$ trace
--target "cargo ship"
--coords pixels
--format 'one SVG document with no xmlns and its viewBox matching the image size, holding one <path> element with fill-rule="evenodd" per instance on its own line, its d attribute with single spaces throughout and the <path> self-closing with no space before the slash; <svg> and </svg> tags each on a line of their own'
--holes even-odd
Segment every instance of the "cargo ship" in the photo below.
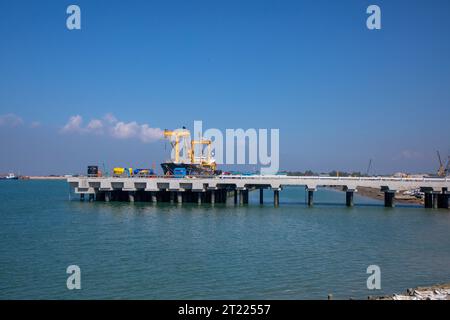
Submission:
<svg viewBox="0 0 450 320">
<path fill-rule="evenodd" d="M 221 173 L 217 168 L 215 160 L 211 154 L 211 149 L 212 141 L 210 140 L 199 138 L 199 140 L 190 140 L 190 131 L 183 127 L 182 129 L 172 130 L 164 130 L 164 137 L 170 141 L 173 152 L 173 157 L 168 161 L 160 164 L 165 175 L 174 175 L 174 171 L 181 168 L 185 170 L 187 175 L 217 175 Z M 196 148 L 200 152 L 200 156 L 196 154 Z M 206 146 L 206 154 L 203 153 Z"/>
</svg>

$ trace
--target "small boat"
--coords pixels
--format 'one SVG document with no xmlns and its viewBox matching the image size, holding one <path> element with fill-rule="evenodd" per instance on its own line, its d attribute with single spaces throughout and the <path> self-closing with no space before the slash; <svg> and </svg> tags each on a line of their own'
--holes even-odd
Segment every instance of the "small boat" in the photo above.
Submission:
<svg viewBox="0 0 450 320">
<path fill-rule="evenodd" d="M 4 179 L 11 180 L 16 180 L 18 179 L 18 175 L 17 177 L 14 173 L 9 173 L 8 175 L 4 177 Z"/>
</svg>

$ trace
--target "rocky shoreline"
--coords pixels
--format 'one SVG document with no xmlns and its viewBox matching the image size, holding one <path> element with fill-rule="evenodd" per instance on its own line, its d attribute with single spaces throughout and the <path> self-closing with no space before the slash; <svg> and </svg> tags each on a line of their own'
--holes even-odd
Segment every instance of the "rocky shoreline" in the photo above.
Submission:
<svg viewBox="0 0 450 320">
<path fill-rule="evenodd" d="M 381 296 L 369 296 L 368 299 L 371 300 L 450 300 L 450 283 L 446 283 L 448 284 L 443 284 L 424 287 L 419 287 L 411 289 L 407 289 L 405 293 L 389 295 Z"/>
</svg>

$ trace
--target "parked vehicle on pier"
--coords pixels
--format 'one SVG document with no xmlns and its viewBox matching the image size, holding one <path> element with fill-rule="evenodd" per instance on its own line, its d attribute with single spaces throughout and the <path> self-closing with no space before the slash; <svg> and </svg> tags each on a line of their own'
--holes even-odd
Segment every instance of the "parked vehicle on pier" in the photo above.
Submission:
<svg viewBox="0 0 450 320">
<path fill-rule="evenodd" d="M 133 172 L 134 176 L 154 176 L 155 174 L 154 170 L 152 169 L 135 169 Z"/>
<path fill-rule="evenodd" d="M 122 177 L 125 176 L 132 176 L 133 174 L 133 169 L 131 168 L 115 167 L 113 170 L 113 175 L 116 176 Z"/>
<path fill-rule="evenodd" d="M 91 177 L 95 177 L 100 175 L 99 174 L 98 166 L 92 165 L 87 167 L 87 175 Z"/>
</svg>

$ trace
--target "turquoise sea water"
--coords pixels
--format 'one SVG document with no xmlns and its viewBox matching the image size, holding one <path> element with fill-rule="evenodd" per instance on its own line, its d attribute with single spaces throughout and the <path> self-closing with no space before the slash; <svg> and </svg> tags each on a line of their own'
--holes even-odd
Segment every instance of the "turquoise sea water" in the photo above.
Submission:
<svg viewBox="0 0 450 320">
<path fill-rule="evenodd" d="M 266 205 L 259 206 L 259 192 L 250 193 L 250 205 L 241 207 L 220 204 L 199 206 L 195 204 L 173 205 L 168 204 L 80 202 L 73 197 L 70 201 L 68 187 L 65 181 L 0 181 L 0 299 L 88 299 L 93 298 L 122 299 L 325 299 L 330 292 L 336 298 L 365 298 L 369 295 L 398 292 L 410 287 L 450 281 L 450 212 L 446 210 L 426 210 L 419 207 L 399 207 L 386 210 L 380 202 L 355 195 L 355 208 L 345 208 L 345 193 L 322 189 L 315 196 L 315 207 L 309 209 L 304 203 L 304 190 L 300 188 L 285 189 L 280 194 L 280 208 L 273 208 L 271 192 L 265 194 Z M 66 286 L 66 268 L 74 263 L 81 268 L 81 290 L 69 291 Z M 374 264 L 380 266 L 382 291 L 371 291 L 366 288 L 367 267 Z"/>
</svg>

